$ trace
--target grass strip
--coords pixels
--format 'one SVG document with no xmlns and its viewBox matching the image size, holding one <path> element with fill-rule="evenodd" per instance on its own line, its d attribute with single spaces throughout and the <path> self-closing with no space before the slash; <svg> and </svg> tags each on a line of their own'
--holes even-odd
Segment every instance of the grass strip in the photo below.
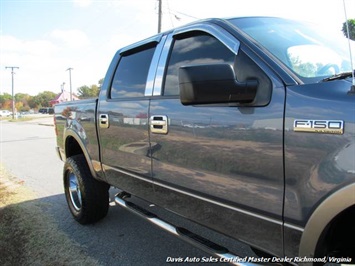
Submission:
<svg viewBox="0 0 355 266">
<path fill-rule="evenodd" d="M 13 177 L 0 164 L 0 266 L 25 265 L 83 265 L 94 266 L 99 265 L 98 261 L 92 258 L 75 242 L 68 237 L 64 232 L 60 231 L 54 219 L 43 211 L 44 203 L 40 203 L 33 192 L 24 186 L 22 182 Z"/>
</svg>

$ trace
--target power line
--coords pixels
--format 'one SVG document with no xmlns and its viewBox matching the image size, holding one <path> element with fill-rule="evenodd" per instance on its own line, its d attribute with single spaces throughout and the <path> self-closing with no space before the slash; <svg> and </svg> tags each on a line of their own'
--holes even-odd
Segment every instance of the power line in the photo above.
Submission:
<svg viewBox="0 0 355 266">
<path fill-rule="evenodd" d="M 177 14 L 183 15 L 183 16 L 198 20 L 199 18 L 200 20 L 200 18 L 189 15 L 185 13 L 181 12 L 171 9 L 169 10 L 173 12 L 172 13 L 176 16 L 177 16 Z"/>
<path fill-rule="evenodd" d="M 166 1 L 166 5 L 163 6 L 163 0 L 157 0 L 158 2 L 158 33 L 162 32 L 161 31 L 162 25 L 162 19 L 163 15 L 166 11 L 162 10 L 164 9 L 166 10 L 167 8 L 167 11 L 172 27 L 174 27 L 174 23 L 173 21 L 174 19 L 179 21 L 182 19 L 181 15 L 188 18 L 195 20 L 196 20 L 200 19 L 196 17 L 170 8 L 170 5 L 169 0 Z"/>
<path fill-rule="evenodd" d="M 173 28 L 174 28 L 174 23 L 172 17 L 172 15 L 174 15 L 175 19 L 180 20 L 180 18 L 178 18 L 175 14 L 172 14 L 170 7 L 169 1 L 165 2 L 167 3 L 167 6 L 169 14 L 170 22 Z"/>
</svg>

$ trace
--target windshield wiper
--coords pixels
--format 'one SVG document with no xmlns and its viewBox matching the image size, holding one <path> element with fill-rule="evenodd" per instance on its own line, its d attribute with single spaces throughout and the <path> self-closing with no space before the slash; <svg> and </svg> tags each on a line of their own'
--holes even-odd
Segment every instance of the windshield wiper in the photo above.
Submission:
<svg viewBox="0 0 355 266">
<path fill-rule="evenodd" d="M 349 77 L 352 77 L 353 76 L 353 72 L 349 71 L 350 72 L 345 72 L 337 74 L 334 75 L 323 79 L 321 80 L 324 82 L 336 80 L 345 79 Z M 355 71 L 354 72 L 355 74 Z"/>
</svg>

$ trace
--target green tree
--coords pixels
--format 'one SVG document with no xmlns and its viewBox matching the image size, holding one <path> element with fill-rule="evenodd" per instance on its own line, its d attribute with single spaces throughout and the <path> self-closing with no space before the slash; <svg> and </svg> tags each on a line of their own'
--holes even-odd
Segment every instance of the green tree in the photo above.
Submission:
<svg viewBox="0 0 355 266">
<path fill-rule="evenodd" d="M 15 96 L 15 100 L 18 101 L 27 101 L 33 96 L 28 95 L 30 94 L 20 93 L 16 93 Z"/>
<path fill-rule="evenodd" d="M 56 95 L 54 92 L 49 91 L 45 91 L 41 93 L 40 93 L 32 98 L 33 102 L 32 100 L 31 105 L 34 105 L 33 109 L 34 108 L 47 107 L 50 107 L 49 101 L 53 100 L 54 99 Z"/>
<path fill-rule="evenodd" d="M 94 98 L 98 96 L 99 94 L 100 88 L 96 85 L 91 85 L 90 87 L 86 85 L 79 87 L 78 90 L 78 94 L 79 98 L 83 99 L 88 98 Z"/>
<path fill-rule="evenodd" d="M 8 104 L 12 102 L 12 95 L 8 93 L 2 93 L 4 94 L 0 95 L 0 107 L 1 109 L 5 109 L 9 108 Z"/>
<path fill-rule="evenodd" d="M 344 34 L 348 39 L 348 36 L 351 40 L 355 40 L 355 19 L 349 19 L 347 20 L 349 29 L 349 34 L 348 34 L 346 22 L 343 23 L 343 24 L 342 30 Z"/>
<path fill-rule="evenodd" d="M 27 111 L 31 109 L 30 105 L 31 99 L 34 97 L 27 94 L 22 93 L 18 93 L 15 95 L 16 107 L 18 111 Z"/>
</svg>

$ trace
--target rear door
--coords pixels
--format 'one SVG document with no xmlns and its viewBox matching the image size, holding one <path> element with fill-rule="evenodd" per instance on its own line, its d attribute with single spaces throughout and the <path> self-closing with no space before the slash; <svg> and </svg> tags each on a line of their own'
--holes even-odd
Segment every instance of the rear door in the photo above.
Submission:
<svg viewBox="0 0 355 266">
<path fill-rule="evenodd" d="M 98 127 L 100 143 L 102 168 L 108 183 L 138 196 L 152 195 L 151 162 L 149 155 L 150 147 L 148 129 L 148 120 L 149 98 L 147 95 L 151 94 L 152 88 L 152 83 L 150 82 L 154 77 L 156 65 L 154 63 L 159 55 L 159 42 L 161 38 L 159 36 L 118 52 L 118 63 L 112 72 L 112 83 L 107 88 L 101 91 L 98 110 Z"/>
<path fill-rule="evenodd" d="M 150 123 L 153 178 L 155 186 L 155 202 L 199 223 L 277 254 L 282 255 L 282 233 L 283 173 L 283 109 L 285 93 L 283 85 L 266 65 L 232 35 L 220 27 L 213 24 L 199 24 L 176 31 L 168 37 L 162 59 L 166 67 L 161 78 L 158 73 L 153 99 L 150 104 Z M 256 99 L 252 104 L 188 106 L 182 105 L 179 98 L 178 71 L 181 66 L 228 63 L 233 67 L 238 81 L 244 81 L 251 78 L 258 80 L 259 84 Z"/>
</svg>

